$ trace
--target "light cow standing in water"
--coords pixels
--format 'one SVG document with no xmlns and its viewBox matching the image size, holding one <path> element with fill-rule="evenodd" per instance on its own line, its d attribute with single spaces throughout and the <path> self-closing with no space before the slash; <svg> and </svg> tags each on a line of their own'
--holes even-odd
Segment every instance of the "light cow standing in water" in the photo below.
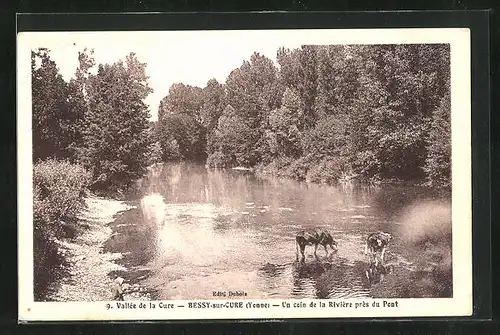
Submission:
<svg viewBox="0 0 500 335">
<path fill-rule="evenodd" d="M 364 254 L 366 255 L 370 252 L 370 263 L 372 263 L 372 257 L 376 267 L 378 264 L 378 260 L 376 256 L 376 252 L 380 252 L 381 256 L 380 257 L 383 266 L 384 262 L 384 258 L 385 252 L 389 243 L 393 238 L 391 234 L 389 233 L 378 231 L 380 232 L 373 233 L 368 236 L 366 241 Z"/>
</svg>

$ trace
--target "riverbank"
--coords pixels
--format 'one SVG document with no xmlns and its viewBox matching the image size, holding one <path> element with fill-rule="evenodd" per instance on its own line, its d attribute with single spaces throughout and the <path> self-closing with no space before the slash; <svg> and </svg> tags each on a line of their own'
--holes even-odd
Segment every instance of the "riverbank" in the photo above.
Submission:
<svg viewBox="0 0 500 335">
<path fill-rule="evenodd" d="M 342 185 L 350 188 L 356 185 L 360 185 L 364 187 L 382 187 L 386 186 L 405 187 L 416 187 L 426 189 L 438 196 L 443 197 L 447 197 L 451 196 L 451 185 L 447 184 L 429 184 L 428 180 L 422 178 L 413 180 L 402 180 L 395 178 L 388 179 L 372 178 L 363 177 L 353 173 L 348 173 L 340 168 L 341 164 L 330 160 L 324 160 L 317 162 L 313 159 L 309 157 L 296 160 L 284 159 L 278 159 L 269 164 L 260 164 L 249 170 L 258 178 L 263 179 L 272 179 L 277 178 L 298 181 L 303 181 L 314 184 L 332 186 Z"/>
<path fill-rule="evenodd" d="M 122 266 L 118 265 L 116 261 L 124 256 L 120 253 L 104 252 L 104 244 L 111 238 L 113 231 L 110 224 L 118 213 L 134 208 L 124 202 L 91 195 L 85 198 L 85 209 L 79 214 L 74 237 L 56 240 L 59 255 L 64 259 L 64 268 L 60 271 L 65 273 L 49 287 L 47 301 L 100 301 L 112 299 L 111 289 L 114 278 L 109 274 L 115 271 L 128 271 Z"/>
</svg>

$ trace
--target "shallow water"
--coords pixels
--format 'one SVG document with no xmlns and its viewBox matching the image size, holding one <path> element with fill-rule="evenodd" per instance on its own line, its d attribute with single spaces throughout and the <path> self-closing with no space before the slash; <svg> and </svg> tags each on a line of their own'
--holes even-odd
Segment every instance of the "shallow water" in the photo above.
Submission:
<svg viewBox="0 0 500 335">
<path fill-rule="evenodd" d="M 416 209 L 417 218 L 427 215 L 428 209 L 419 211 L 419 205 L 433 199 L 432 206 L 448 210 L 450 203 L 418 187 L 386 187 L 382 188 L 332 187 L 287 180 L 259 180 L 247 171 L 221 170 L 208 170 L 201 166 L 190 164 L 166 164 L 152 167 L 128 201 L 137 207 L 119 214 L 112 226 L 115 232 L 105 247 L 110 251 L 125 253 L 121 261 L 129 270 L 119 274 L 131 282 L 138 282 L 153 289 L 157 299 L 215 299 L 214 292 L 244 291 L 247 298 L 315 298 L 378 297 L 443 297 L 451 295 L 451 271 L 437 272 L 421 272 L 430 261 L 425 250 L 413 243 L 409 243 L 404 228 L 405 222 L 413 223 L 405 212 L 409 205 Z M 386 255 L 386 262 L 394 267 L 393 273 L 387 275 L 381 283 L 371 284 L 365 276 L 367 265 L 363 242 L 369 233 L 378 230 L 389 231 L 395 236 Z M 338 245 L 338 252 L 325 255 L 324 248 L 318 248 L 318 257 L 313 257 L 313 247 L 306 248 L 305 262 L 297 261 L 295 239 L 298 229 L 322 227 L 331 232 Z M 421 290 L 414 290 L 419 278 L 424 278 Z M 438 250 L 450 253 L 451 248 L 447 243 Z M 448 258 L 438 257 L 438 262 Z M 414 210 L 411 219 L 415 220 Z"/>
</svg>

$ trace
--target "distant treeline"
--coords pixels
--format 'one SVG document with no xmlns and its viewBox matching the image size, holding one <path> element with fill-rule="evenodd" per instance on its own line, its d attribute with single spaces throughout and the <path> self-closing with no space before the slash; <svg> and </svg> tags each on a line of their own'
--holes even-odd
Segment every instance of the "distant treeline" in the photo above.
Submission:
<svg viewBox="0 0 500 335">
<path fill-rule="evenodd" d="M 292 50 L 281 48 L 277 50 L 277 64 L 265 56 L 255 53 L 230 73 L 223 85 L 212 78 L 204 88 L 177 83 L 172 85 L 167 96 L 160 103 L 157 122 L 150 122 L 147 107 L 143 101 L 152 90 L 148 85 L 144 65 L 132 53 L 122 62 L 96 66 L 90 50 L 79 53 L 79 66 L 69 83 L 64 81 L 46 49 L 33 50 L 32 58 L 34 160 L 52 157 L 80 164 L 92 174 L 90 186 L 97 190 L 116 191 L 127 187 L 133 180 L 141 177 L 147 165 L 159 160 L 194 160 L 206 163 L 209 167 L 252 167 L 261 172 L 318 182 L 333 183 L 342 178 L 357 177 L 364 180 L 401 180 L 424 181 L 433 186 L 449 186 L 451 170 L 450 80 L 449 44 L 415 44 L 411 45 L 365 45 L 305 46 Z"/>
<path fill-rule="evenodd" d="M 172 85 L 167 96 L 162 100 L 159 109 L 159 119 L 155 126 L 154 137 L 159 141 L 163 160 L 195 160 L 204 162 L 211 167 L 250 166 L 261 172 L 317 182 L 334 183 L 340 179 L 355 177 L 370 181 L 384 180 L 423 181 L 432 186 L 449 186 L 451 169 L 450 80 L 449 45 L 439 44 L 408 45 L 305 46 L 292 50 L 281 48 L 277 51 L 277 66 L 265 56 L 255 53 L 238 68 L 232 71 L 223 85 L 211 78 L 204 89 L 179 83 Z"/>
</svg>

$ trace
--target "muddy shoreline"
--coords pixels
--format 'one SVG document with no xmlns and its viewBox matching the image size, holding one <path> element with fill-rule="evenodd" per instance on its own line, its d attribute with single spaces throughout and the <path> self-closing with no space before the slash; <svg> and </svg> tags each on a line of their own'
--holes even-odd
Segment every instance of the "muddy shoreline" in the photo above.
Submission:
<svg viewBox="0 0 500 335">
<path fill-rule="evenodd" d="M 61 271 L 62 275 L 48 287 L 46 300 L 62 302 L 73 301 L 105 301 L 113 299 L 111 288 L 113 282 L 119 274 L 129 273 L 129 269 L 119 262 L 125 255 L 120 252 L 114 252 L 105 248 L 106 243 L 116 234 L 112 225 L 118 215 L 134 208 L 134 206 L 123 201 L 119 201 L 89 194 L 85 199 L 86 208 L 78 216 L 77 231 L 73 237 L 57 240 L 58 253 L 65 262 Z M 125 300 L 150 300 L 148 290 L 135 283 L 125 280 L 123 287 Z"/>
</svg>

